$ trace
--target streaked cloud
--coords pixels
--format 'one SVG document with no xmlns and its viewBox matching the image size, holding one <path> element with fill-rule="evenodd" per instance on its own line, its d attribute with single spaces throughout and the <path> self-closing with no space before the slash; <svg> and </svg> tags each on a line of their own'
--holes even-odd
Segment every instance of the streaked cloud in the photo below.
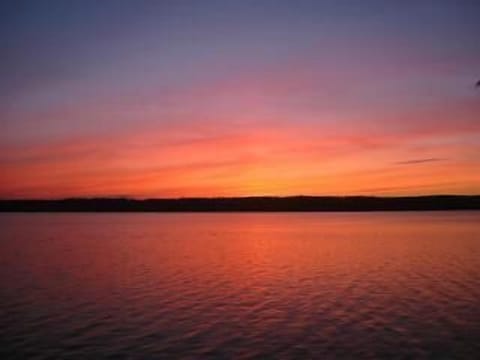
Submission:
<svg viewBox="0 0 480 360">
<path fill-rule="evenodd" d="M 272 2 L 197 2 L 120 5 L 113 1 L 84 5 L 58 2 L 55 14 L 35 2 L 25 7 L 8 6 L 0 35 L 6 56 L 0 62 L 0 73 L 6 76 L 0 87 L 0 197 L 53 197 L 125 194 L 132 197 L 328 194 L 480 193 L 480 104 L 476 91 L 466 85 L 478 76 L 479 44 L 475 35 L 480 30 L 473 3 L 439 0 L 434 14 L 426 4 L 381 5 L 367 1 L 372 6 L 352 7 L 331 2 L 285 1 Z"/>
<path fill-rule="evenodd" d="M 395 162 L 395 164 L 400 165 L 411 165 L 427 163 L 443 161 L 448 160 L 444 158 L 423 158 L 421 159 L 414 159 L 399 161 Z"/>
</svg>

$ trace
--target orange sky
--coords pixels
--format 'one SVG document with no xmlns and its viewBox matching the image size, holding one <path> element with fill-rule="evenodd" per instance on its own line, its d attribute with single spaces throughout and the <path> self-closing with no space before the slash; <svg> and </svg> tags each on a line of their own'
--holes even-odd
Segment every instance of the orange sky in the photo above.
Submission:
<svg viewBox="0 0 480 360">
<path fill-rule="evenodd" d="M 480 193 L 480 170 L 478 132 L 480 128 L 473 119 L 479 106 L 472 104 L 471 113 L 466 111 L 457 128 L 428 127 L 408 130 L 404 133 L 376 133 L 375 127 L 363 133 L 346 128 L 330 130 L 314 124 L 304 125 L 285 123 L 276 126 L 270 125 L 220 129 L 214 121 L 198 128 L 188 123 L 161 129 L 149 129 L 56 140 L 41 144 L 16 146 L 12 145 L 1 156 L 3 172 L 0 182 L 1 197 L 28 197 L 109 196 L 156 197 L 274 195 L 311 194 L 347 195 L 358 194 L 395 195 L 439 193 L 452 193 L 465 194 Z M 444 113 L 446 119 L 455 114 Z M 415 113 L 408 116 L 423 116 Z"/>
<path fill-rule="evenodd" d="M 478 24 L 467 6 L 454 6 L 442 0 L 435 15 L 427 8 L 396 7 L 377 9 L 368 6 L 352 15 L 347 8 L 331 4 L 300 3 L 294 12 L 288 2 L 265 13 L 249 5 L 210 5 L 199 8 L 193 3 L 183 8 L 148 9 L 141 7 L 118 11 L 113 1 L 106 9 L 94 8 L 84 13 L 65 5 L 55 15 L 32 7 L 5 9 L 12 13 L 0 38 L 12 44 L 5 63 L 0 64 L 2 79 L 0 105 L 0 198 L 55 198 L 85 196 L 171 197 L 274 195 L 359 195 L 480 194 L 480 90 L 473 88 L 479 68 L 480 48 L 474 34 Z M 156 20 L 165 11 L 169 20 L 164 25 Z"/>
</svg>

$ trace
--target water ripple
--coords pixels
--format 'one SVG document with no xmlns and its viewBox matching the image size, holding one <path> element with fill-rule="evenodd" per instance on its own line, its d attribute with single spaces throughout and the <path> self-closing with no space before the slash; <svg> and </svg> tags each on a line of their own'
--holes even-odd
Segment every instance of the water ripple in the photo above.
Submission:
<svg viewBox="0 0 480 360">
<path fill-rule="evenodd" d="M 291 359 L 328 358 L 365 359 L 389 358 L 394 359 L 476 359 L 480 351 L 480 213 L 453 213 L 323 214 L 236 214 L 52 215 L 2 214 L 0 220 L 3 231 L 0 246 L 0 333 L 2 358 L 79 358 L 152 358 Z"/>
</svg>

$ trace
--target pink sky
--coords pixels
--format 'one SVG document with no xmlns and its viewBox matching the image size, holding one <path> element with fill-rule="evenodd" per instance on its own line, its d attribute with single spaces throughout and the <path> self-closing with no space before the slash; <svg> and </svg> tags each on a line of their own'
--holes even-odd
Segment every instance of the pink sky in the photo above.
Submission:
<svg viewBox="0 0 480 360">
<path fill-rule="evenodd" d="M 480 48 L 473 34 L 478 27 L 469 4 L 440 2 L 434 13 L 423 5 L 385 8 L 372 1 L 372 6 L 356 10 L 328 3 L 316 5 L 302 1 L 295 13 L 287 3 L 259 16 L 260 9 L 242 5 L 175 8 L 118 10 L 101 17 L 104 8 L 77 14 L 65 4 L 56 16 L 34 8 L 10 9 L 14 15 L 0 36 L 15 45 L 9 48 L 10 61 L 0 64 L 5 83 L 1 88 L 0 115 L 0 198 L 54 198 L 84 196 L 174 197 L 195 196 L 304 195 L 357 195 L 480 194 L 480 92 L 474 85 L 480 72 Z M 36 26 L 38 21 L 62 15 L 66 20 Z M 160 13 L 170 15 L 165 25 L 156 21 Z M 316 19 L 314 10 L 325 17 Z"/>
</svg>

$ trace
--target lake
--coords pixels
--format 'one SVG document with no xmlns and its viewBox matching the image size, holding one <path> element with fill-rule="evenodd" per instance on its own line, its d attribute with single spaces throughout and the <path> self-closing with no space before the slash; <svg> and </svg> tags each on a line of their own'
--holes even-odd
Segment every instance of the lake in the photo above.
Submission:
<svg viewBox="0 0 480 360">
<path fill-rule="evenodd" d="M 326 213 L 231 213 L 167 214 L 163 213 L 91 214 L 0 214 L 0 358 L 55 358 L 82 359 L 123 358 L 258 359 L 392 358 L 472 359 L 480 357 L 480 212 L 452 212 Z"/>
</svg>

